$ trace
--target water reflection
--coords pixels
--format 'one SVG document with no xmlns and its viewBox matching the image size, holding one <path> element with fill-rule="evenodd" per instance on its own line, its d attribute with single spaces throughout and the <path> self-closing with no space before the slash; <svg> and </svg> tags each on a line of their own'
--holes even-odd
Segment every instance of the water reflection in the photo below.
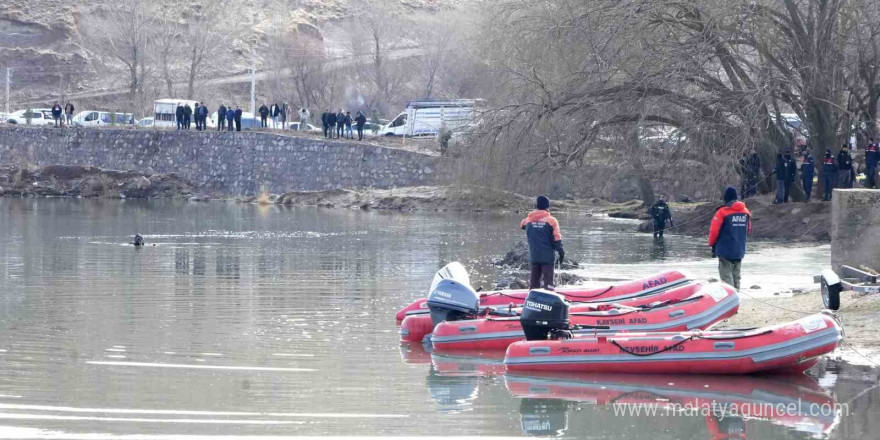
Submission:
<svg viewBox="0 0 880 440">
<path fill-rule="evenodd" d="M 711 439 L 721 435 L 735 435 L 744 438 L 745 426 L 752 420 L 762 420 L 816 436 L 827 436 L 837 424 L 840 416 L 835 399 L 818 385 L 815 380 L 805 375 L 771 377 L 725 376 L 625 375 L 570 375 L 549 373 L 528 375 L 508 374 L 504 377 L 506 386 L 512 396 L 531 399 L 555 399 L 575 403 L 587 403 L 597 406 L 612 407 L 612 412 L 603 412 L 616 418 L 640 416 L 657 417 L 703 417 Z"/>
</svg>

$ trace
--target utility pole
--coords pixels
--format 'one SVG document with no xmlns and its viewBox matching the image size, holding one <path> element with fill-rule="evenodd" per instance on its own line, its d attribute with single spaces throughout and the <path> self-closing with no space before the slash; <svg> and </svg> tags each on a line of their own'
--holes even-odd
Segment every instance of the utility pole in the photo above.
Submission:
<svg viewBox="0 0 880 440">
<path fill-rule="evenodd" d="M 9 67 L 7 67 L 6 70 L 5 94 L 6 101 L 5 102 L 5 112 L 8 117 L 10 110 L 10 91 L 11 73 L 12 69 Z"/>
<path fill-rule="evenodd" d="M 256 123 L 255 90 L 256 78 L 255 74 L 256 70 L 256 39 L 252 48 L 252 56 L 251 79 L 251 101 L 250 110 L 252 114 L 252 129 Z"/>
</svg>

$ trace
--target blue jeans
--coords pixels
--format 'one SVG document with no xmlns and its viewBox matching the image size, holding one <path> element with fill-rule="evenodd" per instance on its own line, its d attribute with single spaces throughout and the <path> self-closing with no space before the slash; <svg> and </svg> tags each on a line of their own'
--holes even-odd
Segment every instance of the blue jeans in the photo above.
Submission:
<svg viewBox="0 0 880 440">
<path fill-rule="evenodd" d="M 777 187 L 775 203 L 779 204 L 783 203 L 784 199 L 785 191 L 785 181 L 783 180 L 778 180 L 777 178 L 776 184 L 777 182 Z"/>
</svg>

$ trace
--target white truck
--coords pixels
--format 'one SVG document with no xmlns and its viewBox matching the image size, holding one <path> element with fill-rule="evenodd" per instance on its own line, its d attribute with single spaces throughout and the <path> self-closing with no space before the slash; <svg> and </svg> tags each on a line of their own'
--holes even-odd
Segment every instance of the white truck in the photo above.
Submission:
<svg viewBox="0 0 880 440">
<path fill-rule="evenodd" d="M 380 128 L 378 135 L 415 137 L 424 136 L 437 136 L 443 127 L 453 132 L 462 130 L 474 124 L 476 115 L 476 107 L 479 100 L 471 99 L 461 99 L 459 100 L 437 101 L 419 101 L 409 102 L 404 110 L 388 124 Z"/>
<path fill-rule="evenodd" d="M 82 111 L 76 114 L 73 119 L 73 125 L 79 127 L 120 125 L 121 126 L 133 124 L 133 115 L 130 113 L 102 111 L 90 111 Z"/>
<path fill-rule="evenodd" d="M 197 102 L 197 101 L 178 99 L 159 99 L 154 102 L 154 114 L 153 127 L 158 128 L 167 127 L 176 128 L 176 111 L 178 104 L 187 105 L 187 103 L 194 112 Z M 194 128 L 195 121 L 193 117 L 191 120 Z"/>
</svg>

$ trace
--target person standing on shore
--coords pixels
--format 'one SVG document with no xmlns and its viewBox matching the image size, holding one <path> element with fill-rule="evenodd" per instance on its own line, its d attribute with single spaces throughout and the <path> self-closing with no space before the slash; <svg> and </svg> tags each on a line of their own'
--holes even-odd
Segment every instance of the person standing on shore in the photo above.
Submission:
<svg viewBox="0 0 880 440">
<path fill-rule="evenodd" d="M 815 170 L 814 159 L 808 150 L 807 150 L 800 168 L 802 180 L 802 184 L 806 198 L 806 202 L 810 201 L 812 191 L 813 181 Z"/>
<path fill-rule="evenodd" d="M 182 130 L 184 127 L 184 117 L 185 111 L 183 105 L 179 102 L 178 105 L 176 109 L 177 129 L 178 130 Z"/>
<path fill-rule="evenodd" d="M 280 114 L 280 108 L 277 103 L 273 103 L 270 108 L 270 112 L 269 115 L 272 119 L 273 123 L 273 129 L 277 129 L 278 127 L 278 118 Z"/>
<path fill-rule="evenodd" d="M 831 150 L 826 150 L 825 158 L 823 160 L 822 170 L 823 176 L 824 186 L 823 201 L 830 201 L 832 197 L 833 191 L 837 181 L 837 166 L 832 155 Z"/>
<path fill-rule="evenodd" d="M 776 182 L 777 188 L 776 197 L 773 204 L 783 204 L 785 193 L 785 184 L 786 176 L 788 175 L 786 167 L 787 163 L 781 154 L 777 153 L 776 162 L 774 173 L 776 176 Z"/>
<path fill-rule="evenodd" d="M 51 109 L 51 113 L 54 120 L 55 127 L 60 129 L 62 118 L 63 110 L 58 101 L 56 101 Z"/>
<path fill-rule="evenodd" d="M 186 130 L 190 130 L 191 126 L 191 119 L 193 114 L 193 110 L 189 103 L 186 103 L 184 107 L 184 127 Z"/>
<path fill-rule="evenodd" d="M 241 106 L 236 106 L 235 112 L 234 113 L 235 131 L 240 132 L 241 130 L 242 121 L 242 117 L 243 113 L 240 107 Z"/>
<path fill-rule="evenodd" d="M 324 136 L 326 138 L 328 137 L 329 129 L 330 129 L 329 122 L 329 110 L 322 113 L 321 118 Z"/>
<path fill-rule="evenodd" d="M 234 131 L 235 110 L 234 110 L 231 105 L 226 112 L 226 122 L 228 127 L 228 131 Z"/>
<path fill-rule="evenodd" d="M 268 128 L 268 122 L 267 124 L 269 113 L 270 111 L 268 106 L 264 103 L 258 110 L 258 112 L 260 115 L 261 124 L 261 128 Z"/>
<path fill-rule="evenodd" d="M 746 187 L 743 193 L 743 199 L 757 194 L 757 188 L 762 164 L 758 152 L 753 148 L 745 161 L 746 181 Z"/>
<path fill-rule="evenodd" d="M 366 122 L 366 118 L 359 110 L 355 119 L 358 135 L 358 140 L 361 141 L 363 140 L 363 132 Z"/>
<path fill-rule="evenodd" d="M 346 112 L 344 120 L 345 126 L 345 137 L 349 139 L 353 139 L 352 125 L 353 121 L 352 117 L 350 113 L 351 112 Z"/>
<path fill-rule="evenodd" d="M 875 188 L 876 186 L 877 165 L 880 160 L 880 148 L 873 138 L 869 138 L 869 143 L 866 147 L 865 152 L 866 178 L 866 183 L 868 188 Z"/>
<path fill-rule="evenodd" d="M 328 111 L 328 115 L 327 122 L 328 120 L 329 137 L 330 139 L 334 138 L 335 130 L 336 132 L 337 117 L 336 113 L 332 112 L 333 111 Z"/>
<path fill-rule="evenodd" d="M 747 237 L 751 230 L 751 215 L 745 204 L 737 199 L 737 193 L 734 187 L 727 187 L 724 193 L 724 205 L 717 210 L 710 225 L 709 244 L 712 249 L 712 256 L 719 258 L 719 273 L 721 280 L 739 290 L 741 277 L 741 264 L 746 252 Z"/>
<path fill-rule="evenodd" d="M 290 112 L 290 108 L 287 102 L 286 102 L 282 104 L 281 108 L 280 115 L 282 130 L 286 130 L 287 128 L 287 121 L 288 115 Z"/>
<path fill-rule="evenodd" d="M 565 254 L 563 246 L 561 233 L 558 222 L 549 212 L 550 204 L 550 199 L 542 195 L 537 198 L 536 205 L 536 210 L 531 212 L 521 223 L 521 229 L 526 230 L 529 247 L 529 255 L 531 266 L 530 289 L 542 288 L 550 290 L 554 290 L 554 265 L 556 261 L 555 253 L 558 253 L 560 264 L 564 259 Z"/>
<path fill-rule="evenodd" d="M 308 126 L 308 123 L 310 115 L 309 111 L 305 108 L 304 107 L 300 109 L 299 115 L 300 121 L 299 130 L 306 130 Z"/>
<path fill-rule="evenodd" d="M 847 148 L 847 144 L 843 144 L 837 156 L 838 174 L 838 188 L 852 188 L 854 179 L 853 164 L 852 158 Z"/>
<path fill-rule="evenodd" d="M 227 108 L 226 108 L 225 104 L 221 103 L 217 112 L 218 116 L 218 122 L 217 131 L 222 131 L 225 129 Z"/>
<path fill-rule="evenodd" d="M 341 108 L 336 115 L 337 125 L 337 138 L 344 138 L 344 132 L 345 114 Z"/>
<path fill-rule="evenodd" d="M 66 123 L 68 127 L 72 126 L 73 124 L 73 119 L 75 110 L 74 105 L 69 100 L 64 107 L 64 112 L 66 119 Z"/>
</svg>

